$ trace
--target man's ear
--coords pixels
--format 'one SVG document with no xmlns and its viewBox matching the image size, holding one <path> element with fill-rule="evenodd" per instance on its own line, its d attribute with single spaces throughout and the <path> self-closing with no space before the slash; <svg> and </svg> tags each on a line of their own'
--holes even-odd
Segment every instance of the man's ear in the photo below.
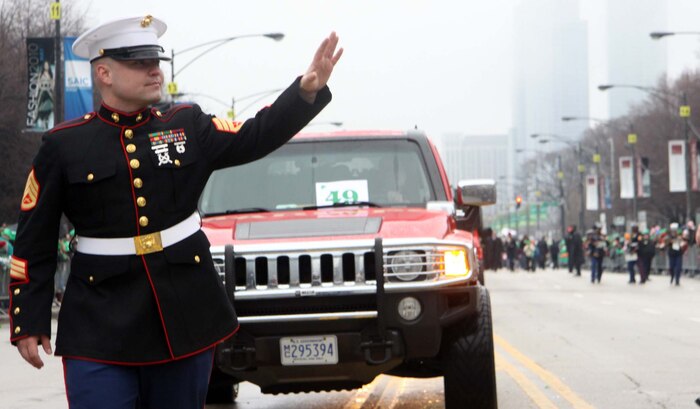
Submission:
<svg viewBox="0 0 700 409">
<path fill-rule="evenodd" d="M 105 85 L 112 85 L 112 70 L 110 65 L 106 62 L 99 62 L 95 63 L 94 68 L 95 79 L 99 82 Z"/>
</svg>

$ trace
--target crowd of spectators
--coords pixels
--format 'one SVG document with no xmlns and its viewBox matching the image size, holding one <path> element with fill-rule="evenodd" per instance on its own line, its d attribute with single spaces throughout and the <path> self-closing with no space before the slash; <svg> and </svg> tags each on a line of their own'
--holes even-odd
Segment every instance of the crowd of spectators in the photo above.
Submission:
<svg viewBox="0 0 700 409">
<path fill-rule="evenodd" d="M 671 284 L 680 285 L 681 274 L 691 266 L 683 267 L 683 256 L 695 243 L 696 225 L 691 221 L 682 226 L 677 223 L 670 223 L 667 227 L 658 225 L 644 230 L 633 224 L 627 232 L 612 231 L 606 234 L 601 225 L 597 223 L 590 229 L 580 234 L 576 226 L 568 226 L 565 237 L 555 238 L 544 236 L 536 238 L 525 235 L 519 236 L 513 231 L 504 230 L 499 234 L 490 228 L 484 229 L 482 236 L 485 269 L 497 271 L 502 268 L 512 271 L 519 269 L 529 272 L 535 272 L 537 268 L 568 268 L 570 273 L 580 277 L 582 267 L 591 269 L 591 283 L 600 283 L 605 270 L 617 272 L 628 272 L 630 284 L 637 283 L 643 284 L 647 282 L 651 273 L 669 273 Z M 660 255 L 663 259 L 662 263 L 653 263 L 654 258 Z"/>
</svg>

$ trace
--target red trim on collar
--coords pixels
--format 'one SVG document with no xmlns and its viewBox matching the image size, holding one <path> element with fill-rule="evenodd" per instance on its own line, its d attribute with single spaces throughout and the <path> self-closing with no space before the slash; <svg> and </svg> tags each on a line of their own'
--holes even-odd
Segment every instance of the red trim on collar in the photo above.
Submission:
<svg viewBox="0 0 700 409">
<path fill-rule="evenodd" d="M 142 108 L 141 110 L 130 112 L 126 112 L 115 109 L 111 107 L 103 102 L 102 104 L 101 102 L 101 106 L 110 111 L 115 112 L 121 115 L 129 116 L 129 117 L 138 115 L 139 113 L 143 113 L 147 111 L 148 111 L 148 107 Z"/>
</svg>

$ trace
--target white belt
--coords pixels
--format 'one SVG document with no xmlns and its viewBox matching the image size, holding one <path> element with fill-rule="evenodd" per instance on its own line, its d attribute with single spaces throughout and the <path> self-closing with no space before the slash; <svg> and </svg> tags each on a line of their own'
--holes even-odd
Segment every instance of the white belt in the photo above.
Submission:
<svg viewBox="0 0 700 409">
<path fill-rule="evenodd" d="M 201 220 L 198 212 L 194 212 L 191 216 L 171 227 L 161 231 L 134 237 L 120 238 L 96 238 L 80 236 L 76 236 L 77 242 L 76 250 L 80 253 L 98 255 L 142 255 L 157 252 L 188 237 L 198 231 L 201 226 Z"/>
</svg>

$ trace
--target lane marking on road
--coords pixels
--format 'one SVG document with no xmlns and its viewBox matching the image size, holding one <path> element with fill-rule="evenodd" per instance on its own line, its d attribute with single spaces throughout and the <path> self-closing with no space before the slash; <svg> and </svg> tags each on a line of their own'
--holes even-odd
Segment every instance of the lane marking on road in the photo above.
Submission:
<svg viewBox="0 0 700 409">
<path fill-rule="evenodd" d="M 571 403 L 574 408 L 589 409 L 594 407 L 580 397 L 570 388 L 560 380 L 552 373 L 540 366 L 531 359 L 512 346 L 498 335 L 494 334 L 494 342 L 520 363 L 539 377 L 552 388 L 562 397 Z"/>
<path fill-rule="evenodd" d="M 377 407 L 377 404 L 392 379 L 391 377 L 379 375 L 370 383 L 357 390 L 350 400 L 343 406 L 343 409 L 368 409 Z"/>
<path fill-rule="evenodd" d="M 645 308 L 641 310 L 643 311 L 643 312 L 654 315 L 661 315 L 662 313 L 661 311 L 653 309 L 647 308 Z"/>
<path fill-rule="evenodd" d="M 582 298 L 584 297 L 583 294 L 579 293 L 575 293 L 574 292 L 573 297 L 578 298 Z"/>
<path fill-rule="evenodd" d="M 609 305 L 607 306 L 615 305 L 615 301 L 605 300 L 600 302 L 602 303 L 600 304 L 605 305 Z"/>
<path fill-rule="evenodd" d="M 395 378 L 391 385 L 391 389 L 387 388 L 386 390 L 390 390 L 392 392 L 385 399 L 391 399 L 387 409 L 394 409 L 399 402 L 399 398 L 404 392 L 407 380 L 406 378 Z M 393 385 L 394 383 L 398 383 L 398 385 Z"/>
<path fill-rule="evenodd" d="M 557 406 L 541 391 L 540 391 L 536 385 L 514 366 L 503 358 L 500 354 L 496 353 L 495 356 L 496 366 L 497 370 L 504 370 L 519 386 L 538 407 L 544 409 L 557 409 Z"/>
<path fill-rule="evenodd" d="M 700 317 L 689 317 L 689 321 L 690 320 L 694 322 L 700 323 Z"/>
</svg>

